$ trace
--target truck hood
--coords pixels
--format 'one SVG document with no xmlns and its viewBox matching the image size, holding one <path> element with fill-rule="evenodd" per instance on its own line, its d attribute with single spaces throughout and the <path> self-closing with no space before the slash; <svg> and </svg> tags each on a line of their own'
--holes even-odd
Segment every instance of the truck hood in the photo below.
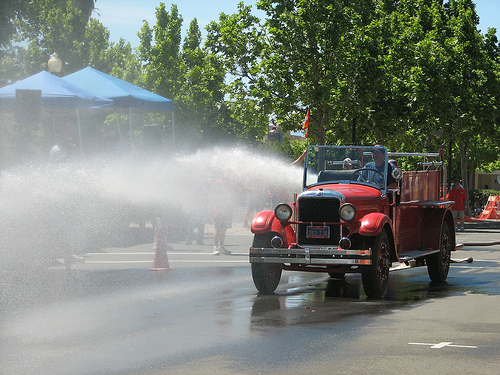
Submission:
<svg viewBox="0 0 500 375">
<path fill-rule="evenodd" d="M 312 187 L 304 192 L 305 193 L 314 194 L 322 190 L 325 194 L 329 194 L 334 193 L 333 195 L 339 194 L 344 197 L 347 201 L 358 200 L 367 200 L 380 198 L 382 194 L 381 191 L 373 187 L 359 184 L 346 184 L 325 184 L 320 186 L 316 186 Z"/>
</svg>

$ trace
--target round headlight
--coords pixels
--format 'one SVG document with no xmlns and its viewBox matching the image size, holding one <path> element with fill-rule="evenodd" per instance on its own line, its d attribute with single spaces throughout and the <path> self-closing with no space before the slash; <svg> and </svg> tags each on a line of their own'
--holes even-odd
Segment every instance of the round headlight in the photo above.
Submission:
<svg viewBox="0 0 500 375">
<path fill-rule="evenodd" d="M 352 204 L 348 203 L 346 203 L 341 206 L 339 210 L 339 214 L 342 220 L 348 222 L 353 221 L 356 215 L 356 209 Z"/>
<path fill-rule="evenodd" d="M 292 215 L 292 208 L 287 204 L 282 203 L 278 205 L 275 209 L 275 214 L 277 219 L 281 221 L 286 221 L 290 219 Z"/>
</svg>

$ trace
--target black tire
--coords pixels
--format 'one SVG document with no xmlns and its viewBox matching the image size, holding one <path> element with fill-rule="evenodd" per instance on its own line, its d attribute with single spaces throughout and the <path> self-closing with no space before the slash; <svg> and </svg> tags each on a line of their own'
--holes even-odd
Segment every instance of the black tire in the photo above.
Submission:
<svg viewBox="0 0 500 375">
<path fill-rule="evenodd" d="M 451 251 L 454 246 L 454 240 L 453 240 L 449 226 L 447 222 L 443 222 L 441 230 L 440 239 L 440 251 L 426 258 L 427 269 L 430 277 L 431 281 L 436 282 L 443 282 L 446 280 L 449 270 L 451 259 Z"/>
<path fill-rule="evenodd" d="M 262 294 L 273 294 L 277 287 L 280 281 L 282 272 L 282 265 L 273 263 L 252 263 L 251 266 L 253 282 L 257 289 Z M 254 236 L 253 247 L 271 247 L 271 240 L 277 233 L 266 233 L 264 234 L 258 234 Z"/>
<path fill-rule="evenodd" d="M 251 265 L 253 281 L 258 291 L 262 294 L 273 294 L 277 287 L 280 281 L 282 270 L 281 265 L 277 264 L 263 263 L 252 263 Z"/>
<path fill-rule="evenodd" d="M 365 241 L 364 247 L 365 249 L 372 248 L 372 253 L 371 257 L 372 263 L 370 266 L 362 266 L 362 282 L 365 293 L 369 299 L 380 299 L 384 294 L 387 287 L 389 275 L 389 270 L 392 263 L 390 259 L 390 243 L 386 232 L 383 230 L 380 234 L 376 236 L 374 242 Z"/>
</svg>

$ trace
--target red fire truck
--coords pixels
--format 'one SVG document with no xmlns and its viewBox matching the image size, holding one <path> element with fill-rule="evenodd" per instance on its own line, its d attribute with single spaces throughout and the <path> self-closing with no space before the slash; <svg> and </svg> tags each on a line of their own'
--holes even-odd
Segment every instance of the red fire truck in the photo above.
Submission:
<svg viewBox="0 0 500 375">
<path fill-rule="evenodd" d="M 455 251 L 455 234 L 451 209 L 453 201 L 446 201 L 446 174 L 440 153 L 389 153 L 385 147 L 344 146 L 309 146 L 306 154 L 303 177 L 303 191 L 295 197 L 294 202 L 278 204 L 273 211 L 269 210 L 256 213 L 251 224 L 254 240 L 249 254 L 254 284 L 261 294 L 272 294 L 276 290 L 283 270 L 318 272 L 328 273 L 332 277 L 343 277 L 347 273 L 360 273 L 365 294 L 370 298 L 381 298 L 386 290 L 390 268 L 393 262 L 402 262 L 418 266 L 426 266 L 431 280 L 437 282 L 446 281 L 451 259 L 451 251 Z M 408 169 L 404 171 L 388 162 L 394 157 Z"/>
</svg>

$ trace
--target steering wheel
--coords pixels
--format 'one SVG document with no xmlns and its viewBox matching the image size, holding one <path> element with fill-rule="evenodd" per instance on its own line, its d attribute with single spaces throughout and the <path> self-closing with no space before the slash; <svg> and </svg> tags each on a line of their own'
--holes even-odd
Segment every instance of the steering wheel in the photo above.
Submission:
<svg viewBox="0 0 500 375">
<path fill-rule="evenodd" d="M 376 169 L 370 168 L 361 168 L 356 170 L 351 174 L 351 179 L 349 180 L 353 181 L 355 180 L 373 184 L 374 183 L 373 181 L 375 177 L 377 174 L 381 176 L 383 182 L 384 178 L 384 174 Z M 361 172 L 365 172 L 363 171 L 369 172 L 373 172 L 369 178 L 365 177 Z M 355 179 L 354 176 L 358 176 Z"/>
</svg>

